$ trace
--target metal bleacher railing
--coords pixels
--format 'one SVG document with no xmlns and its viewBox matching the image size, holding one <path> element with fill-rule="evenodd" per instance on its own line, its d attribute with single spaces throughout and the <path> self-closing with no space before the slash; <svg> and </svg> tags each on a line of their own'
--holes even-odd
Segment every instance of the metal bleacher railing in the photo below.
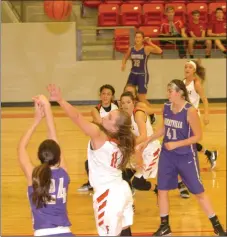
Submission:
<svg viewBox="0 0 227 237">
<path fill-rule="evenodd" d="M 134 42 L 135 27 L 98 27 L 83 26 L 77 27 L 76 31 L 77 53 L 77 61 L 88 60 L 111 60 L 122 59 L 123 55 L 122 52 L 115 51 L 114 42 L 115 44 L 114 35 L 114 29 L 130 29 L 129 45 L 132 46 Z M 174 59 L 179 58 L 178 53 L 177 47 L 171 47 L 171 49 L 167 49 L 166 50 L 164 46 L 162 56 L 158 55 L 151 55 L 151 58 L 159 59 L 166 58 L 170 58 Z M 198 39 L 198 38 L 186 37 L 188 38 L 175 37 L 177 38 L 169 37 L 171 38 L 164 37 L 166 38 L 151 38 L 154 42 L 158 40 L 161 48 L 162 46 L 162 41 L 172 41 L 174 46 L 176 41 L 187 41 L 190 39 Z M 222 58 L 226 56 L 214 45 L 211 54 L 211 58 Z M 194 57 L 205 58 L 205 49 L 201 48 L 202 49 L 195 49 Z M 213 41 L 218 39 L 222 40 L 226 40 L 226 37 L 205 37 L 198 40 L 211 40 Z M 188 48 L 185 45 L 186 53 Z"/>
</svg>

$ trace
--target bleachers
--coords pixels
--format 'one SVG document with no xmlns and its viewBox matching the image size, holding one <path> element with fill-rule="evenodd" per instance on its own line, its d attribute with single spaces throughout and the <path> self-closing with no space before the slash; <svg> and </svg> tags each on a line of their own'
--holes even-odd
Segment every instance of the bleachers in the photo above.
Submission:
<svg viewBox="0 0 227 237">
<path fill-rule="evenodd" d="M 195 10 L 199 10 L 201 15 L 201 19 L 204 23 L 208 23 L 213 19 L 215 11 L 217 7 L 222 7 L 226 13 L 226 1 L 224 0 L 177 0 L 98 0 L 83 0 L 84 6 L 94 8 L 94 7 L 98 8 L 98 26 L 104 27 L 107 26 L 133 26 L 144 31 L 145 35 L 152 37 L 158 37 L 159 33 L 159 29 L 162 21 L 165 16 L 165 8 L 168 6 L 173 6 L 175 10 L 175 16 L 181 20 L 186 24 L 191 20 L 191 13 Z M 117 51 L 121 52 L 125 52 L 128 48 L 129 42 L 129 31 L 125 30 L 121 30 L 117 29 L 119 30 L 115 30 L 114 43 L 114 47 Z M 155 42 L 158 44 L 160 42 Z M 169 45 L 172 47 L 174 45 Z"/>
</svg>

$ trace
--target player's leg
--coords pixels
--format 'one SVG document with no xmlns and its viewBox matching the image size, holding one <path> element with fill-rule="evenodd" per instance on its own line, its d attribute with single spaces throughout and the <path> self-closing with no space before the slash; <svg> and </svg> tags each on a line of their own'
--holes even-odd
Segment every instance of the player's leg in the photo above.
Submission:
<svg viewBox="0 0 227 237">
<path fill-rule="evenodd" d="M 90 184 L 89 180 L 85 183 L 79 188 L 78 189 L 77 191 L 82 192 L 92 191 L 93 189 L 91 185 Z M 85 163 L 85 169 L 88 177 L 89 177 L 89 173 L 88 160 L 86 160 Z"/>
<path fill-rule="evenodd" d="M 137 86 L 137 75 L 131 72 L 130 73 L 128 77 L 128 79 L 126 85 L 129 84 Z"/>
<path fill-rule="evenodd" d="M 138 93 L 138 97 L 139 101 L 144 103 L 148 106 L 152 108 L 152 107 L 148 100 L 147 99 L 147 94 L 149 79 L 149 74 L 147 73 L 145 74 L 137 75 L 137 79 Z M 150 114 L 151 123 L 152 125 L 155 121 L 155 114 Z"/>
<path fill-rule="evenodd" d="M 206 40 L 205 43 L 206 48 L 205 51 L 206 56 L 204 57 L 209 58 L 210 58 L 211 54 L 212 46 L 212 41 L 210 40 Z"/>
<path fill-rule="evenodd" d="M 194 48 L 195 40 L 193 39 L 189 39 L 188 42 L 188 50 L 190 57 L 190 58 L 194 58 Z"/>
<path fill-rule="evenodd" d="M 168 191 L 174 189 L 178 188 L 178 173 L 176 167 L 176 157 L 172 155 L 174 154 L 171 152 L 167 152 L 169 151 L 162 150 L 160 154 L 158 169 L 158 200 L 160 215 L 161 223 L 159 229 L 152 235 L 157 236 L 171 235 L 171 231 L 169 223 L 169 204 Z"/>
<path fill-rule="evenodd" d="M 226 49 L 221 40 L 215 40 L 215 45 L 226 55 L 227 52 Z"/>
<path fill-rule="evenodd" d="M 187 156 L 181 157 L 178 161 L 178 169 L 183 181 L 187 186 L 190 192 L 194 194 L 195 194 L 196 197 L 200 205 L 211 222 L 214 229 L 214 231 L 217 235 L 224 236 L 226 235 L 222 226 L 219 221 L 217 216 L 216 216 L 210 201 L 209 200 L 209 199 L 205 193 L 200 176 L 198 159 L 192 154 Z"/>
</svg>

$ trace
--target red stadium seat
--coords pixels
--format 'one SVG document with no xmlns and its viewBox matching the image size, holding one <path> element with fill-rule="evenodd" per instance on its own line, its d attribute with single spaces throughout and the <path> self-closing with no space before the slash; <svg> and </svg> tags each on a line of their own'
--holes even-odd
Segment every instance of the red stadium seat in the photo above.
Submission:
<svg viewBox="0 0 227 237">
<path fill-rule="evenodd" d="M 142 26 L 138 29 L 143 32 L 144 32 L 145 37 L 158 38 L 158 37 L 160 33 L 160 27 L 156 26 Z M 160 43 L 160 41 L 152 41 L 154 44 L 159 45 Z"/>
<path fill-rule="evenodd" d="M 210 3 L 208 9 L 209 7 L 209 13 L 208 11 L 209 17 L 210 22 L 212 19 L 215 19 L 215 12 L 218 7 L 220 7 L 224 10 L 225 14 L 224 15 L 226 19 L 226 2 L 223 1 L 223 2 Z"/>
<path fill-rule="evenodd" d="M 105 3 L 110 4 L 116 4 L 120 5 L 124 2 L 121 0 L 105 0 Z"/>
<path fill-rule="evenodd" d="M 192 16 L 193 15 L 191 15 L 194 10 L 198 10 L 200 13 L 200 20 L 206 23 L 208 22 L 208 8 L 207 4 L 203 3 L 189 3 L 187 6 L 187 12 L 188 20 L 191 20 Z"/>
<path fill-rule="evenodd" d="M 203 3 L 207 4 L 211 1 L 209 0 L 189 0 L 188 3 Z"/>
<path fill-rule="evenodd" d="M 98 7 L 102 2 L 102 0 L 83 0 L 83 5 L 87 7 L 94 8 Z"/>
<path fill-rule="evenodd" d="M 100 4 L 98 10 L 98 25 L 101 26 L 115 26 L 119 25 L 119 6 L 116 4 Z"/>
<path fill-rule="evenodd" d="M 125 0 L 125 3 L 134 4 L 143 4 L 147 2 L 147 0 Z"/>
<path fill-rule="evenodd" d="M 185 4 L 177 3 L 167 3 L 169 4 L 165 4 L 165 10 L 166 8 L 166 7 L 171 6 L 173 6 L 175 10 L 175 16 L 179 19 L 181 19 L 184 23 L 186 19 L 185 14 L 186 16 L 186 6 Z"/>
<path fill-rule="evenodd" d="M 115 29 L 114 34 L 114 49 L 119 52 L 123 53 L 127 52 L 128 48 L 129 50 L 130 44 L 130 30 L 128 29 Z"/>
<path fill-rule="evenodd" d="M 150 3 L 152 4 L 144 4 L 143 7 L 143 25 L 158 26 L 160 27 L 163 16 L 164 6 L 161 4 L 154 4 Z"/>
<path fill-rule="evenodd" d="M 142 8 L 140 4 L 122 4 L 121 9 L 121 24 L 127 26 L 140 26 L 141 24 L 141 18 Z"/>
<path fill-rule="evenodd" d="M 165 4 L 165 0 L 150 0 L 149 3 L 160 4 Z"/>
</svg>

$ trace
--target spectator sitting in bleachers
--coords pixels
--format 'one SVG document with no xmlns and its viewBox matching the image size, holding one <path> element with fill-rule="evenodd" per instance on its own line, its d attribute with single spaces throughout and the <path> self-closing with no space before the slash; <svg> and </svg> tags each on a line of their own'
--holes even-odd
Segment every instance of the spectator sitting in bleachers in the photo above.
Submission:
<svg viewBox="0 0 227 237">
<path fill-rule="evenodd" d="M 166 19 L 164 19 L 161 25 L 160 32 L 160 37 L 187 37 L 186 33 L 185 32 L 184 23 L 180 20 L 175 17 L 175 11 L 173 6 L 168 6 L 165 11 L 166 17 Z M 184 45 L 184 41 L 178 40 L 175 41 L 178 49 L 180 59 L 181 58 L 186 58 L 186 51 Z M 175 43 L 175 42 L 171 41 L 161 41 L 161 45 L 163 45 L 171 43 Z"/>
<path fill-rule="evenodd" d="M 215 37 L 213 36 L 217 37 L 219 36 L 226 37 L 226 22 L 224 18 L 224 12 L 222 8 L 220 7 L 221 8 L 217 8 L 215 12 L 216 19 L 213 20 L 210 24 L 208 28 L 208 36 Z M 216 46 L 226 55 L 226 47 L 223 45 L 227 45 L 227 40 L 220 40 L 219 39 L 215 40 L 215 42 Z"/>
<path fill-rule="evenodd" d="M 210 40 L 203 40 L 199 39 L 201 37 L 205 37 L 207 28 L 205 23 L 201 21 L 200 20 L 200 13 L 198 10 L 194 10 L 192 13 L 192 19 L 189 21 L 188 26 L 188 32 L 191 37 L 198 38 L 198 39 L 190 39 L 188 42 L 188 48 L 190 56 L 190 58 L 194 58 L 193 53 L 194 49 L 194 45 L 197 44 L 201 45 L 205 47 L 206 47 L 206 58 L 210 58 L 211 51 L 212 47 L 212 41 Z"/>
</svg>

